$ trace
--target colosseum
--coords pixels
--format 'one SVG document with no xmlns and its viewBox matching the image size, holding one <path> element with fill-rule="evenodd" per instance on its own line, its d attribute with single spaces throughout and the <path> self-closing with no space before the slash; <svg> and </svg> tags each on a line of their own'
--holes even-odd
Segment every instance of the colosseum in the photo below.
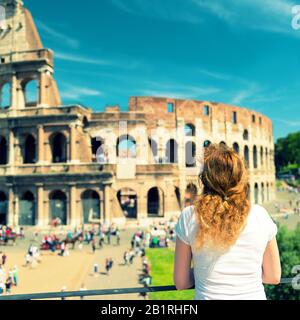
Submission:
<svg viewBox="0 0 300 320">
<path fill-rule="evenodd" d="M 187 100 L 157 97 L 130 97 L 128 110 L 124 112 L 117 106 L 107 106 L 103 112 L 97 112 L 80 105 L 63 105 L 54 77 L 53 52 L 43 47 L 36 27 L 30 13 L 20 0 L 1 0 L 1 13 L 5 18 L 0 25 L 0 91 L 1 95 L 0 116 L 0 224 L 19 225 L 36 225 L 45 228 L 53 218 L 60 218 L 63 225 L 74 226 L 85 223 L 110 222 L 122 223 L 131 219 L 146 223 L 154 218 L 168 218 L 181 211 L 186 184 L 191 183 L 197 185 L 199 193 L 197 156 L 208 143 L 226 143 L 242 155 L 249 169 L 251 202 L 264 204 L 275 197 L 274 145 L 271 120 L 256 111 L 215 102 Z"/>
</svg>

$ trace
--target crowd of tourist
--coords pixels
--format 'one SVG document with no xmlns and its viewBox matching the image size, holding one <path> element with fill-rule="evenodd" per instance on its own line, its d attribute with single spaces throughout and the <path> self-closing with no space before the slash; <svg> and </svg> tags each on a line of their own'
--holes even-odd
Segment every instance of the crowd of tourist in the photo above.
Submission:
<svg viewBox="0 0 300 320">
<path fill-rule="evenodd" d="M 288 217 L 289 214 L 293 214 L 298 215 L 300 214 L 300 198 L 296 199 L 287 201 L 289 202 L 283 203 L 275 203 L 274 206 L 277 213 L 281 213 L 286 215 L 284 216 Z"/>
<path fill-rule="evenodd" d="M 9 269 L 7 273 L 5 266 L 7 261 L 7 257 L 5 253 L 1 252 L 0 253 L 0 259 L 1 257 L 0 266 L 0 295 L 6 294 L 10 294 L 13 286 L 17 287 L 18 285 L 19 273 L 18 268 L 16 265 L 12 268 Z"/>
</svg>

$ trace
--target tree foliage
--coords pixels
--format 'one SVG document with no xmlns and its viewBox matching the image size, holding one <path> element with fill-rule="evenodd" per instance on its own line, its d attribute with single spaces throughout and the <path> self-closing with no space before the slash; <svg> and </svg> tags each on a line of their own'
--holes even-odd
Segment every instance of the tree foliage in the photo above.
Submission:
<svg viewBox="0 0 300 320">
<path fill-rule="evenodd" d="M 280 253 L 282 272 L 282 278 L 295 278 L 296 274 L 291 273 L 294 266 L 300 265 L 300 225 L 298 225 L 296 229 L 290 232 L 286 227 L 280 227 L 277 236 L 278 245 Z M 290 284 L 282 284 L 275 286 L 266 286 L 266 292 L 268 300 L 300 300 L 300 289 L 296 289 Z"/>
<path fill-rule="evenodd" d="M 275 146 L 275 155 L 276 167 L 278 171 L 282 170 L 283 168 L 288 166 L 291 165 L 295 165 L 291 167 L 294 168 L 300 168 L 300 131 L 298 132 L 292 133 L 287 136 L 288 137 L 278 139 Z"/>
</svg>

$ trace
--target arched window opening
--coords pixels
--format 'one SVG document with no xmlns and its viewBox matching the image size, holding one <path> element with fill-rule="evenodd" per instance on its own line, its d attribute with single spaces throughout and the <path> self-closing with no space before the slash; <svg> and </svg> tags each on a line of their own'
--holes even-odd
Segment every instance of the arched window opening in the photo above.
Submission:
<svg viewBox="0 0 300 320">
<path fill-rule="evenodd" d="M 233 145 L 233 149 L 238 155 L 239 153 L 239 147 L 238 143 L 234 143 Z"/>
<path fill-rule="evenodd" d="M 8 159 L 7 154 L 8 156 L 7 148 L 8 150 L 7 143 L 7 142 L 5 138 L 0 136 L 0 165 L 6 165 L 8 161 L 7 161 Z"/>
<path fill-rule="evenodd" d="M 258 200 L 259 190 L 258 185 L 259 184 L 255 183 L 254 188 L 254 198 L 255 204 L 258 204 Z"/>
<path fill-rule="evenodd" d="M 96 191 L 92 190 L 87 190 L 82 193 L 81 198 L 82 207 L 83 219 L 84 224 L 86 224 L 93 223 L 96 219 L 96 221 L 100 221 L 101 215 L 100 203 L 100 199 L 99 195 Z"/>
<path fill-rule="evenodd" d="M 52 162 L 55 163 L 63 163 L 67 161 L 67 144 L 66 137 L 61 133 L 56 133 L 52 138 L 51 148 L 52 150 Z"/>
<path fill-rule="evenodd" d="M 136 142 L 134 138 L 128 135 L 124 135 L 120 137 L 119 137 L 117 141 L 117 157 L 124 158 L 136 158 L 137 155 Z"/>
<path fill-rule="evenodd" d="M 205 116 L 209 116 L 210 114 L 210 107 L 207 105 L 206 104 L 203 108 L 203 113 Z"/>
<path fill-rule="evenodd" d="M 257 148 L 255 145 L 253 148 L 253 166 L 255 170 L 258 166 L 257 159 Z"/>
<path fill-rule="evenodd" d="M 186 167 L 195 167 L 196 165 L 196 157 L 195 159 L 196 153 L 196 144 L 193 142 L 190 141 L 186 143 L 185 148 L 185 155 Z"/>
<path fill-rule="evenodd" d="M 137 193 L 133 190 L 129 188 L 123 188 L 117 192 L 117 197 L 125 217 L 128 218 L 137 218 Z"/>
<path fill-rule="evenodd" d="M 186 124 L 184 128 L 185 137 L 186 136 L 195 136 L 196 130 L 195 131 L 195 126 L 192 124 Z"/>
<path fill-rule="evenodd" d="M 164 215 L 164 195 L 162 190 L 156 187 L 149 189 L 147 196 L 147 202 L 148 216 L 152 217 L 150 216 L 160 217 Z"/>
<path fill-rule="evenodd" d="M 107 163 L 108 161 L 108 154 L 106 149 L 105 148 L 104 139 L 103 139 L 99 137 L 93 137 L 95 138 L 91 138 L 92 157 L 92 159 L 93 162 L 103 163 Z"/>
<path fill-rule="evenodd" d="M 248 169 L 249 167 L 249 150 L 248 146 L 245 146 L 244 149 L 244 157 L 245 165 Z"/>
<path fill-rule="evenodd" d="M 35 199 L 33 193 L 29 191 L 26 191 L 22 196 L 19 203 L 19 225 L 27 226 L 31 226 L 35 225 L 36 221 L 36 210 Z"/>
<path fill-rule="evenodd" d="M 7 215 L 8 203 L 6 195 L 4 192 L 0 191 L 0 225 L 7 225 L 8 221 L 7 220 Z"/>
<path fill-rule="evenodd" d="M 207 140 L 205 142 L 204 140 L 203 147 L 205 148 L 211 145 L 211 141 Z"/>
<path fill-rule="evenodd" d="M 263 166 L 264 162 L 264 158 L 263 160 L 264 156 L 263 147 L 260 147 L 260 154 L 261 166 Z"/>
<path fill-rule="evenodd" d="M 243 135 L 243 140 L 247 140 L 245 141 L 249 140 L 249 135 L 248 130 L 244 130 Z"/>
<path fill-rule="evenodd" d="M 36 143 L 35 139 L 32 135 L 28 135 L 25 140 L 24 151 L 24 163 L 27 164 L 32 164 L 36 162 Z"/>
<path fill-rule="evenodd" d="M 265 196 L 264 183 L 262 183 L 261 186 L 261 199 L 262 205 L 265 201 Z"/>
<path fill-rule="evenodd" d="M 25 102 L 27 107 L 29 107 L 36 106 L 38 102 L 38 84 L 37 80 L 33 79 L 26 83 L 24 90 L 25 96 Z"/>
<path fill-rule="evenodd" d="M 59 190 L 57 190 L 50 193 L 49 198 L 50 214 L 51 220 L 57 219 L 61 225 L 66 225 L 67 223 L 67 198 L 65 193 Z"/>
<path fill-rule="evenodd" d="M 177 163 L 178 161 L 178 145 L 176 141 L 177 140 L 171 139 L 167 142 L 166 149 L 166 162 L 169 163 Z"/>
<path fill-rule="evenodd" d="M 0 89 L 0 108 L 1 108 L 5 109 L 10 107 L 11 103 L 11 83 L 4 83 Z"/>
</svg>

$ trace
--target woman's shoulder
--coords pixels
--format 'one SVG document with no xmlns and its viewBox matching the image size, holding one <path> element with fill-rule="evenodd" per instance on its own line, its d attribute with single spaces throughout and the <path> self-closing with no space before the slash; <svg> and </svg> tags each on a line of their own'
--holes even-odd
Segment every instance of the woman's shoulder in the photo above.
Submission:
<svg viewBox="0 0 300 320">
<path fill-rule="evenodd" d="M 194 235 L 196 223 L 194 222 L 196 221 L 194 212 L 194 208 L 193 206 L 189 206 L 189 207 L 184 208 L 180 215 L 177 223 L 175 227 L 175 231 L 178 237 L 184 242 L 189 245 L 191 245 L 193 235 Z"/>
<path fill-rule="evenodd" d="M 195 208 L 192 204 L 192 206 L 189 206 L 183 209 L 181 214 L 180 217 L 182 219 L 186 220 L 188 222 L 193 221 L 195 217 Z"/>
<path fill-rule="evenodd" d="M 262 225 L 273 225 L 274 223 L 274 221 L 268 211 L 263 206 L 256 204 L 255 204 L 250 208 L 249 220 L 259 224 Z"/>
<path fill-rule="evenodd" d="M 270 216 L 267 210 L 262 206 L 258 204 L 254 204 L 253 206 L 252 204 L 250 211 L 250 215 L 257 217 L 259 219 L 270 219 Z"/>
<path fill-rule="evenodd" d="M 256 204 L 251 207 L 251 209 L 248 224 L 253 225 L 251 226 L 257 230 L 262 230 L 263 234 L 267 236 L 267 240 L 269 241 L 274 238 L 276 234 L 278 229 L 277 225 L 272 218 L 268 211 L 263 206 Z"/>
</svg>

